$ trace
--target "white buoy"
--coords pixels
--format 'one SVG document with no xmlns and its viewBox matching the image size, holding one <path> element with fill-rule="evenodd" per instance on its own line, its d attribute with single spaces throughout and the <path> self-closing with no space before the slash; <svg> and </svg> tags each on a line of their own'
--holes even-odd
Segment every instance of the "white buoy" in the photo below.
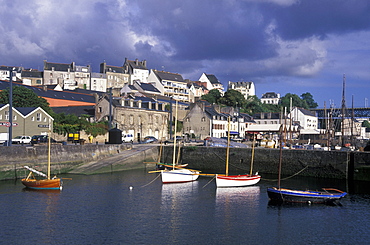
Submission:
<svg viewBox="0 0 370 245">
<path fill-rule="evenodd" d="M 134 188 L 131 186 L 128 188 L 131 190 Z"/>
</svg>

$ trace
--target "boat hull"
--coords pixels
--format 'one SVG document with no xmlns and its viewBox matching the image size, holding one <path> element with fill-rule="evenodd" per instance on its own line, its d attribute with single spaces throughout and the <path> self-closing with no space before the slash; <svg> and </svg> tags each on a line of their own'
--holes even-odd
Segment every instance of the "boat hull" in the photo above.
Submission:
<svg viewBox="0 0 370 245">
<path fill-rule="evenodd" d="M 311 191 L 307 191 L 293 190 L 280 188 L 280 189 L 273 187 L 267 189 L 268 195 L 271 200 L 280 202 L 303 203 L 331 204 L 339 200 L 347 194 L 347 193 L 337 190 L 336 189 L 336 193 L 327 192 Z"/>
<path fill-rule="evenodd" d="M 163 170 L 161 171 L 162 183 L 178 183 L 189 182 L 197 180 L 199 176 L 199 172 L 186 169 L 177 169 L 173 170 Z"/>
<path fill-rule="evenodd" d="M 259 182 L 261 178 L 261 176 L 257 175 L 234 175 L 224 176 L 216 175 L 216 186 L 219 187 L 241 187 L 253 185 Z"/>
<path fill-rule="evenodd" d="M 61 190 L 62 188 L 62 181 L 60 178 L 56 178 L 54 179 L 49 179 L 51 180 L 45 179 L 40 180 L 32 179 L 22 179 L 22 184 L 28 188 L 42 190 L 48 190 L 46 189 L 53 190 Z"/>
</svg>

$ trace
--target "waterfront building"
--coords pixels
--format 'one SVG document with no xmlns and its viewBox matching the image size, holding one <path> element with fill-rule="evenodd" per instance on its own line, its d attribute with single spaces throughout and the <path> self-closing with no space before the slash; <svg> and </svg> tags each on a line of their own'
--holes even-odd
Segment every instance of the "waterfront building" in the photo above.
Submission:
<svg viewBox="0 0 370 245">
<path fill-rule="evenodd" d="M 238 91 L 243 95 L 246 100 L 249 96 L 254 96 L 255 94 L 255 87 L 253 82 L 233 82 L 229 81 L 228 84 L 228 90 L 231 89 Z"/>
<path fill-rule="evenodd" d="M 264 94 L 263 94 L 260 100 L 261 100 L 261 103 L 269 104 L 273 104 L 276 105 L 280 103 L 280 94 L 278 93 L 272 92 L 268 92 Z"/>
<path fill-rule="evenodd" d="M 191 137 L 195 137 L 199 139 L 203 139 L 209 136 L 219 138 L 227 136 L 228 126 L 228 117 L 231 117 L 230 128 L 231 133 L 229 134 L 233 137 L 239 137 L 244 138 L 246 129 L 249 124 L 254 124 L 253 118 L 249 115 L 245 113 L 241 113 L 236 109 L 232 107 L 222 108 L 217 105 L 212 105 L 205 101 L 198 101 L 198 102 L 190 104 L 189 111 L 185 117 L 183 121 L 183 132 Z"/>
<path fill-rule="evenodd" d="M 130 134 L 134 135 L 136 141 L 141 141 L 146 136 L 153 136 L 160 140 L 163 139 L 167 139 L 168 131 L 168 121 L 169 113 L 165 108 L 165 104 L 159 102 L 151 98 L 144 96 L 135 96 L 129 95 L 125 97 L 116 97 L 112 98 L 112 126 L 121 130 L 123 134 Z M 110 104 L 108 95 L 104 95 L 98 102 L 95 108 L 95 121 L 109 120 L 110 110 Z"/>
<path fill-rule="evenodd" d="M 46 112 L 40 107 L 13 107 L 12 114 L 13 115 L 12 122 L 13 124 L 12 129 L 12 133 L 13 137 L 20 135 L 30 135 L 28 136 L 36 135 L 47 134 L 50 126 L 51 132 L 53 129 L 53 118 Z M 9 120 L 9 104 L 0 104 L 0 133 L 8 133 L 8 129 L 10 125 Z"/>
</svg>

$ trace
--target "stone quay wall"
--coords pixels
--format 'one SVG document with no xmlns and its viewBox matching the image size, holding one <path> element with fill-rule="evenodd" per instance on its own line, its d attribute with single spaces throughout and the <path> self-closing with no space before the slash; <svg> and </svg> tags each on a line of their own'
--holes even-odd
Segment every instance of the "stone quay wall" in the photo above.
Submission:
<svg viewBox="0 0 370 245">
<path fill-rule="evenodd" d="M 57 174 L 66 173 L 85 163 L 96 160 L 102 159 L 113 155 L 125 150 L 131 146 L 128 144 L 96 144 L 74 145 L 69 145 L 53 144 L 51 147 L 51 172 Z M 24 146 L 0 147 L 0 180 L 21 178 L 26 176 L 30 172 L 22 167 L 26 165 L 37 168 L 42 169 L 47 165 L 48 157 L 48 149 L 47 145 L 36 145 L 34 146 Z"/>
<path fill-rule="evenodd" d="M 370 181 L 370 152 L 355 152 L 333 151 L 303 150 L 298 150 L 282 149 L 282 176 L 291 176 L 298 173 L 301 176 L 342 179 Z M 180 163 L 189 163 L 189 168 L 216 173 L 225 173 L 226 148 L 220 147 L 186 146 L 181 148 L 181 155 Z M 272 174 L 277 174 L 280 155 L 280 149 L 256 148 L 254 152 L 253 172 Z M 241 174 L 250 172 L 250 168 L 252 152 L 252 148 L 230 148 L 229 163 L 229 174 Z M 163 149 L 162 161 L 168 163 L 172 163 L 173 147 L 167 146 Z"/>
</svg>

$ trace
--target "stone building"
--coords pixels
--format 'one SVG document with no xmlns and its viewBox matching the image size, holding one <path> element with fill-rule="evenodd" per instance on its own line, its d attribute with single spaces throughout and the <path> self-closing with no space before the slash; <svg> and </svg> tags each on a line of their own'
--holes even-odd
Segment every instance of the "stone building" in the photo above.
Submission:
<svg viewBox="0 0 370 245">
<path fill-rule="evenodd" d="M 59 84 L 62 88 L 76 85 L 75 76 L 75 68 L 76 70 L 75 62 L 69 63 L 71 64 L 58 63 L 54 63 L 48 62 L 44 59 L 44 65 L 43 80 L 44 84 L 42 85 L 57 85 Z"/>
<path fill-rule="evenodd" d="M 231 107 L 223 108 L 217 105 L 212 105 L 207 102 L 203 101 L 199 101 L 199 102 L 191 104 L 188 113 L 185 117 L 183 121 L 183 133 L 191 136 L 195 136 L 196 138 L 203 139 L 209 136 L 218 138 L 227 136 L 228 126 L 228 119 L 230 116 L 230 135 L 233 137 L 239 137 L 244 138 L 246 129 L 249 124 L 254 124 L 253 118 L 245 113 L 241 113 L 236 109 Z"/>
<path fill-rule="evenodd" d="M 112 88 L 121 89 L 125 84 L 129 83 L 129 77 L 130 75 L 126 73 L 125 67 L 123 67 L 107 65 L 106 62 L 104 62 L 100 64 L 100 73 L 106 74 L 107 82 L 107 88 Z"/>
<path fill-rule="evenodd" d="M 146 136 L 153 136 L 159 139 L 167 139 L 168 135 L 168 122 L 169 112 L 165 108 L 165 104 L 159 102 L 153 99 L 147 97 L 131 96 L 125 97 L 116 97 L 112 98 L 112 106 L 111 110 L 112 116 L 112 127 L 115 127 L 121 130 L 123 134 L 133 134 L 135 137 L 135 141 L 141 141 Z M 110 98 L 104 95 L 97 103 L 95 113 L 96 121 L 109 120 L 110 110 Z"/>
</svg>

